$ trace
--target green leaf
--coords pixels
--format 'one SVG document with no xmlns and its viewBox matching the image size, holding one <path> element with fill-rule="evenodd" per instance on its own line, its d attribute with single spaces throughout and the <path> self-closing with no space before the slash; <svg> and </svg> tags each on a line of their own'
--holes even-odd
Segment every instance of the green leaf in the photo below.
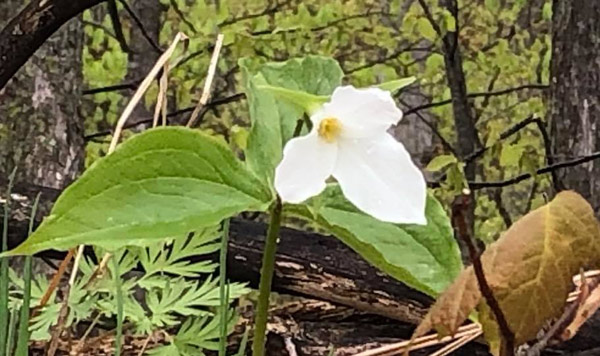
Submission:
<svg viewBox="0 0 600 356">
<path fill-rule="evenodd" d="M 220 305 L 220 301 L 218 284 L 218 280 L 212 280 L 208 278 L 201 284 L 179 278 L 174 280 L 167 280 L 163 288 L 157 288 L 150 291 L 146 294 L 146 302 L 148 309 L 151 313 L 152 324 L 159 327 L 172 326 L 178 323 L 177 315 L 192 316 L 202 316 L 210 313 L 204 307 L 214 307 Z M 244 285 L 237 283 L 229 284 L 230 298 L 235 299 L 248 292 Z"/>
<path fill-rule="evenodd" d="M 456 32 L 456 19 L 452 13 L 446 9 L 444 9 L 442 13 L 443 18 L 443 22 L 442 22 L 445 32 Z"/>
<path fill-rule="evenodd" d="M 543 7 L 542 11 L 543 19 L 547 21 L 550 21 L 552 18 L 552 2 L 546 2 Z"/>
<path fill-rule="evenodd" d="M 425 169 L 432 172 L 436 172 L 441 170 L 454 163 L 457 163 L 457 158 L 453 155 L 448 154 L 446 155 L 442 155 L 434 157 L 429 163 Z"/>
<path fill-rule="evenodd" d="M 260 86 L 268 86 L 303 92 L 319 96 L 329 96 L 335 88 L 341 84 L 343 73 L 337 62 L 330 58 L 315 56 L 310 56 L 300 59 L 292 59 L 282 63 L 267 63 L 255 71 L 250 70 L 253 66 L 251 59 L 242 59 L 239 64 L 244 74 L 245 89 L 248 100 L 252 125 L 248 139 L 246 155 L 248 165 L 264 182 L 272 182 L 275 167 L 281 161 L 284 144 L 292 137 L 296 123 L 304 114 L 303 109 L 286 101 L 278 100 L 270 90 L 260 89 Z"/>
<path fill-rule="evenodd" d="M 516 144 L 507 144 L 502 146 L 502 149 L 500 157 L 500 166 L 517 166 L 526 148 L 522 145 Z"/>
<path fill-rule="evenodd" d="M 487 9 L 493 12 L 497 12 L 499 10 L 500 6 L 499 1 L 497 0 L 485 0 L 484 2 Z"/>
<path fill-rule="evenodd" d="M 403 283 L 433 296 L 439 293 L 452 282 L 462 269 L 462 264 L 459 249 L 453 236 L 452 226 L 440 203 L 433 196 L 428 196 L 426 211 L 428 225 L 402 225 L 382 222 L 359 211 L 344 198 L 338 186 L 332 185 L 319 197 L 312 200 L 313 206 L 299 205 L 286 206 L 286 213 L 315 222 L 319 226 L 337 237 L 357 252 L 370 263 Z"/>
<path fill-rule="evenodd" d="M 114 153 L 96 162 L 73 184 L 60 196 L 51 213 L 37 230 L 23 243 L 4 255 L 32 254 L 50 248 L 62 250 L 81 244 L 97 245 L 109 249 L 115 249 L 125 245 L 138 245 L 150 239 L 157 239 L 184 234 L 202 227 L 211 226 L 226 218 L 245 210 L 261 211 L 267 208 L 272 198 L 270 192 L 244 166 L 220 140 L 202 133 L 188 129 L 171 127 L 154 129 L 135 136 L 121 145 Z"/>
<path fill-rule="evenodd" d="M 310 115 L 316 111 L 325 103 L 329 100 L 329 96 L 321 96 L 310 94 L 306 92 L 267 85 L 259 85 L 257 89 L 268 91 L 273 94 L 276 98 L 285 100 L 303 110 L 306 114 Z"/>
<path fill-rule="evenodd" d="M 420 34 L 425 38 L 432 42 L 436 41 L 437 35 L 437 34 L 435 30 L 428 19 L 424 17 L 422 17 L 418 19 L 417 24 L 417 28 Z"/>
<path fill-rule="evenodd" d="M 401 89 L 415 82 L 417 78 L 413 77 L 406 77 L 408 78 L 404 78 L 386 82 L 380 84 L 376 86 L 377 88 L 391 92 L 392 94 Z"/>
</svg>

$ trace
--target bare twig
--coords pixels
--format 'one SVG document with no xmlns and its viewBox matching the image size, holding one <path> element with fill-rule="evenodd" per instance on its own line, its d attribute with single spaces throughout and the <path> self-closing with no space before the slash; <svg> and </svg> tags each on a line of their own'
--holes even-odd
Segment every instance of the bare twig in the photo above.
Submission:
<svg viewBox="0 0 600 356">
<path fill-rule="evenodd" d="M 435 125 L 425 118 L 420 112 L 417 111 L 413 113 L 425 124 L 425 125 L 429 127 L 429 128 L 440 140 L 440 141 L 446 150 L 456 156 L 457 154 L 455 149 L 454 148 L 448 141 L 439 131 Z M 402 100 L 399 101 L 404 105 L 408 107 L 407 103 Z"/>
<path fill-rule="evenodd" d="M 123 90 L 134 90 L 138 88 L 140 82 L 135 81 L 137 82 L 126 83 L 109 86 L 96 88 L 87 89 L 82 91 L 82 95 L 91 95 L 99 93 L 109 92 Z"/>
<path fill-rule="evenodd" d="M 474 181 L 469 183 L 470 189 L 475 190 L 489 188 L 495 188 L 513 185 L 538 175 L 550 173 L 556 170 L 579 165 L 600 158 L 600 152 L 594 152 L 593 154 L 562 162 L 551 165 L 538 169 L 535 174 L 525 173 L 507 180 L 487 182 L 478 182 Z M 434 182 L 434 185 L 438 182 Z"/>
<path fill-rule="evenodd" d="M 471 341 L 475 339 L 481 335 L 483 331 L 478 331 L 480 332 L 475 332 L 469 335 L 466 335 L 437 351 L 428 356 L 446 356 L 457 350 Z"/>
<path fill-rule="evenodd" d="M 461 214 L 463 218 L 455 220 L 460 226 L 457 227 L 457 235 L 464 242 L 467 247 L 474 270 L 479 286 L 481 292 L 492 312 L 499 327 L 506 350 L 509 355 L 514 355 L 515 345 L 515 337 L 513 332 L 510 328 L 508 323 L 491 288 L 486 279 L 481 261 L 480 256 L 473 242 L 472 237 L 468 232 L 472 230 L 467 225 L 465 214 Z M 468 206 L 468 202 L 471 198 L 471 192 L 467 192 L 459 197 L 459 204 L 452 207 Z"/>
<path fill-rule="evenodd" d="M 145 351 L 147 348 L 149 343 L 154 335 L 152 334 L 150 334 L 144 341 L 144 342 L 138 354 L 138 356 L 143 356 Z"/>
<path fill-rule="evenodd" d="M 201 108 L 205 106 L 209 99 L 213 80 L 215 75 L 216 69 L 218 62 L 220 51 L 222 47 L 224 36 L 223 34 L 219 34 L 218 36 L 210 63 L 205 83 L 201 97 L 192 113 L 188 122 L 186 126 L 191 128 L 195 123 L 197 119 L 200 112 Z"/>
<path fill-rule="evenodd" d="M 126 0 L 119 0 L 119 1 L 141 31 L 142 35 L 151 46 L 157 53 L 162 53 L 162 49 L 160 47 L 153 39 L 149 34 L 145 27 L 140 19 L 130 6 L 127 4 Z"/>
<path fill-rule="evenodd" d="M 469 324 L 459 328 L 454 336 L 449 336 L 440 338 L 438 334 L 436 333 L 424 336 L 416 339 L 412 342 L 409 340 L 382 346 L 375 349 L 367 350 L 353 356 L 374 356 L 397 355 L 407 350 L 407 347 L 410 347 L 410 351 L 429 347 L 442 344 L 463 338 L 468 335 L 477 334 L 481 334 L 481 327 L 477 324 Z"/>
<path fill-rule="evenodd" d="M 488 97 L 505 95 L 514 92 L 524 90 L 545 90 L 549 88 L 549 85 L 539 84 L 527 84 L 519 86 L 495 91 L 469 93 L 467 96 L 469 98 Z M 440 101 L 426 104 L 422 105 L 412 108 L 405 113 L 405 115 L 409 115 L 414 113 L 414 112 L 440 106 L 447 105 L 452 103 L 452 99 L 448 99 Z"/>
<path fill-rule="evenodd" d="M 182 21 L 187 25 L 194 34 L 197 34 L 198 32 L 194 25 L 189 21 L 179 7 L 178 3 L 174 0 L 170 0 L 170 3 L 171 7 Z"/>
<path fill-rule="evenodd" d="M 371 11 L 371 12 L 356 14 L 334 20 L 324 25 L 311 28 L 305 30 L 305 31 L 316 32 L 322 31 L 337 25 L 344 22 L 355 19 L 363 18 L 378 15 L 390 15 L 381 11 Z M 300 27 L 292 27 L 294 28 L 282 29 L 277 28 L 273 29 L 269 29 L 251 32 L 250 35 L 255 37 L 260 36 L 265 36 L 279 34 L 288 34 L 304 30 Z"/>
<path fill-rule="evenodd" d="M 107 27 L 102 24 L 91 21 L 80 19 L 80 21 L 83 25 L 90 26 L 94 28 L 102 30 L 105 34 L 115 39 L 117 39 L 116 35 Z"/>
<path fill-rule="evenodd" d="M 261 17 L 267 15 L 273 14 L 281 10 L 282 8 L 291 3 L 291 0 L 287 0 L 281 3 L 275 2 L 275 6 L 269 7 L 262 11 L 258 13 L 252 13 L 237 17 L 226 20 L 222 22 L 217 26 L 224 27 L 242 21 L 256 18 Z"/>
<path fill-rule="evenodd" d="M 109 16 L 111 20 L 114 30 L 115 37 L 119 43 L 122 51 L 126 53 L 130 53 L 130 49 L 123 33 L 122 27 L 119 16 L 117 6 L 115 0 L 108 0 L 107 4 Z"/>
<path fill-rule="evenodd" d="M 85 331 L 83 335 L 78 341 L 74 348 L 74 352 L 75 350 L 79 355 L 80 353 L 79 352 L 83 347 L 87 338 L 93 329 L 100 319 L 102 315 L 102 313 L 98 313 L 96 316 Z"/>
<path fill-rule="evenodd" d="M 407 47 L 399 49 L 388 55 L 379 59 L 360 65 L 354 68 L 348 69 L 344 71 L 346 75 L 365 69 L 370 68 L 378 64 L 382 64 L 392 60 L 396 59 L 406 52 L 431 52 L 433 47 L 432 46 L 424 47 L 417 47 L 407 46 Z"/>
</svg>

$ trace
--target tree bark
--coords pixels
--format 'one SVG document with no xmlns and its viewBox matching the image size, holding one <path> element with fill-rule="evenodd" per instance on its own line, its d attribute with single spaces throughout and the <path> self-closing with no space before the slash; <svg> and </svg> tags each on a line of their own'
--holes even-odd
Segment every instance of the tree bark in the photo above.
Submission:
<svg viewBox="0 0 600 356">
<path fill-rule="evenodd" d="M 78 114 L 81 78 L 81 67 L 80 63 L 83 34 L 79 21 L 71 21 L 50 38 L 27 62 L 0 93 L 0 177 L 6 179 L 15 166 L 17 169 L 16 184 L 34 184 L 57 189 L 62 189 L 79 174 L 83 165 L 85 151 L 83 137 L 83 121 Z M 25 25 L 35 13 L 50 21 L 57 2 L 50 2 L 42 12 L 34 12 L 35 7 L 31 4 L 6 26 L 0 37 L 0 76 L 5 75 L 7 68 L 3 65 L 10 65 L 5 51 L 33 50 L 30 36 L 43 36 L 35 32 L 47 27 L 40 22 L 38 29 L 30 28 L 31 32 L 25 31 Z M 10 20 L 6 17 L 17 13 L 23 2 L 19 0 L 4 0 L 0 6 L 0 25 Z M 20 37 L 13 37 L 14 42 L 10 49 L 1 45 L 7 43 L 6 31 L 19 27 L 25 34 Z M 29 215 L 29 211 L 22 211 L 20 215 L 17 208 L 12 217 L 25 223 Z M 44 215 L 48 213 L 50 204 L 41 204 L 40 214 Z M 16 52 L 12 59 L 24 56 L 22 52 Z M 0 184 L 2 195 L 7 184 Z M 70 10 L 76 6 L 69 5 Z M 15 202 L 15 206 L 19 206 L 19 202 Z"/>
<path fill-rule="evenodd" d="M 64 24 L 69 20 L 85 10 L 105 0 L 33 0 L 19 13 L 23 1 L 3 0 L 0 6 L 0 22 L 5 25 L 0 33 L 0 89 L 4 88 L 8 82 L 46 40 Z M 9 15 L 19 14 L 6 24 Z M 54 57 L 54 61 L 63 60 L 63 57 Z"/>
<path fill-rule="evenodd" d="M 549 110 L 550 114 L 551 132 L 554 152 L 560 159 L 587 155 L 600 149 L 600 142 L 597 129 L 600 112 L 600 43 L 600 3 L 595 1 L 556 0 L 553 3 L 553 29 Z M 600 163 L 592 161 L 579 166 L 563 169 L 558 172 L 558 177 L 563 186 L 568 189 L 574 189 L 589 201 L 598 215 L 600 207 Z"/>
</svg>

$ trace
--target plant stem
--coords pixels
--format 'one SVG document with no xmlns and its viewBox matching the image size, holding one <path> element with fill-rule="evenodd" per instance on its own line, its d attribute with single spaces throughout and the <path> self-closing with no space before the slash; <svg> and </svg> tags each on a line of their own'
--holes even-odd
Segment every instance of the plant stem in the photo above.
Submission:
<svg viewBox="0 0 600 356">
<path fill-rule="evenodd" d="M 510 327 L 505 316 L 486 279 L 480 256 L 475 246 L 471 236 L 470 229 L 468 228 L 465 216 L 465 211 L 467 211 L 467 206 L 472 198 L 472 195 L 463 193 L 457 205 L 463 211 L 456 220 L 457 228 L 457 234 L 463 241 L 467 247 L 468 251 L 478 283 L 480 291 L 491 310 L 499 327 L 499 330 L 502 337 L 503 346 L 505 347 L 505 355 L 511 356 L 515 356 L 515 336 Z"/>
<path fill-rule="evenodd" d="M 123 298 L 121 282 L 121 277 L 119 271 L 119 260 L 117 256 L 113 255 L 112 258 L 113 262 L 113 266 L 114 280 L 116 292 L 117 312 L 117 321 L 115 343 L 115 356 L 120 356 L 121 350 L 122 329 L 123 323 Z"/>
<path fill-rule="evenodd" d="M 17 314 L 16 309 L 12 309 L 10 312 L 10 316 L 9 320 L 7 338 L 6 351 L 7 355 L 13 355 L 12 351 L 14 338 L 14 329 L 16 328 L 17 320 Z"/>
<path fill-rule="evenodd" d="M 220 324 L 221 330 L 219 344 L 219 356 L 226 356 L 226 352 L 228 324 L 228 311 L 229 297 L 226 293 L 226 275 L 227 251 L 229 236 L 230 219 L 226 219 L 223 223 L 221 243 L 219 272 L 220 304 L 221 311 L 220 318 Z"/>
<path fill-rule="evenodd" d="M 30 313 L 31 288 L 32 270 L 32 256 L 26 256 L 25 259 L 24 273 L 23 304 L 21 308 L 20 314 L 18 334 L 17 345 L 15 353 L 16 356 L 28 356 L 28 343 L 30 334 L 28 329 L 29 325 Z M 33 204 L 29 224 L 28 237 L 32 234 L 36 214 L 41 193 L 38 193 Z"/>
<path fill-rule="evenodd" d="M 275 263 L 275 257 L 282 215 L 282 204 L 279 196 L 271 209 L 271 218 L 266 238 L 261 271 L 261 275 L 259 285 L 259 294 L 255 319 L 255 326 L 253 344 L 252 349 L 253 351 L 252 356 L 264 356 L 265 351 L 266 328 L 269 304 L 269 299 Z"/>
<path fill-rule="evenodd" d="M 8 323 L 8 258 L 0 258 L 0 356 L 5 356 L 6 354 Z M 1 247 L 1 251 L 5 251 L 9 248 L 7 246 L 8 232 L 8 221 L 10 213 L 11 197 L 12 189 L 16 172 L 16 167 L 15 167 L 9 177 L 9 182 L 4 207 L 4 214 Z"/>
</svg>

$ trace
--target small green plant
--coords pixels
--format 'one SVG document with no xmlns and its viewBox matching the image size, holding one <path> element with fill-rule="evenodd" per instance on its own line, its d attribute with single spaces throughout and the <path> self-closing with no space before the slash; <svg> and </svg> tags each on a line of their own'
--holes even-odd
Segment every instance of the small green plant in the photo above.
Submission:
<svg viewBox="0 0 600 356">
<path fill-rule="evenodd" d="M 219 342 L 221 313 L 220 307 L 219 280 L 211 277 L 218 264 L 206 260 L 190 261 L 190 257 L 200 257 L 219 251 L 221 234 L 218 228 L 212 227 L 165 241 L 152 243 L 147 246 L 133 247 L 116 252 L 112 258 L 116 263 L 109 264 L 107 274 L 97 279 L 90 281 L 96 267 L 95 261 L 106 253 L 102 248 L 95 248 L 94 255 L 83 258 L 80 267 L 81 275 L 73 286 L 68 303 L 69 312 L 65 325 L 68 329 L 82 321 L 101 316 L 100 323 L 107 323 L 118 314 L 118 290 L 122 290 L 123 321 L 132 325 L 135 334 L 148 336 L 160 329 L 169 335 L 167 345 L 158 347 L 148 352 L 153 354 L 196 355 L 203 350 L 216 350 Z M 31 340 L 49 340 L 50 328 L 56 324 L 60 310 L 60 300 L 47 305 L 32 319 Z M 11 282 L 10 310 L 19 310 L 22 304 L 25 281 L 11 269 L 9 273 Z M 43 276 L 38 275 L 31 280 L 31 295 L 32 305 L 36 305 L 49 286 L 49 281 Z M 226 284 L 229 295 L 225 305 L 248 291 L 242 283 Z M 228 309 L 227 325 L 231 327 L 236 318 Z M 115 284 L 114 277 L 118 274 L 120 289 Z M 133 294 L 142 294 L 143 298 L 136 298 Z"/>
</svg>

